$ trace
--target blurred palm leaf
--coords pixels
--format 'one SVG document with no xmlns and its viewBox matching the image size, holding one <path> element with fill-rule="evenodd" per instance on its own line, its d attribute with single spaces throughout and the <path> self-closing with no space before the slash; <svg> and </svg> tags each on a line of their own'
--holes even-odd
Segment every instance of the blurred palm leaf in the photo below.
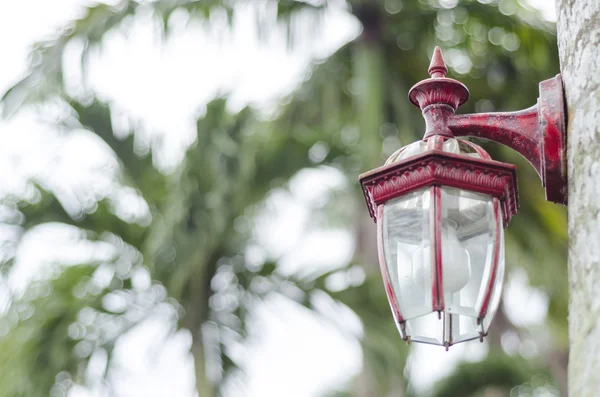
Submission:
<svg viewBox="0 0 600 397">
<path fill-rule="evenodd" d="M 357 312 L 365 326 L 363 342 L 366 375 L 373 380 L 367 395 L 401 394 L 407 349 L 400 345 L 378 277 L 372 270 L 376 260 L 359 241 L 355 263 L 364 264 L 367 274 L 364 284 L 338 292 L 328 291 L 322 280 L 284 280 L 271 263 L 257 272 L 248 271 L 241 256 L 250 233 L 234 226 L 240 217 L 250 218 L 269 190 L 284 185 L 297 170 L 314 165 L 307 154 L 316 144 L 326 149 L 326 156 L 315 163 L 330 164 L 345 172 L 351 182 L 357 173 L 380 164 L 383 158 L 398 147 L 420 137 L 422 124 L 419 112 L 404 99 L 410 86 L 426 76 L 428 57 L 435 43 L 443 45 L 451 69 L 470 87 L 472 98 L 464 110 L 500 109 L 511 110 L 534 104 L 538 81 L 551 76 L 559 70 L 552 26 L 539 22 L 535 15 L 516 3 L 500 12 L 497 5 L 485 5 L 475 1 L 463 1 L 450 11 L 437 2 L 349 1 L 350 10 L 362 24 L 362 35 L 318 64 L 272 122 L 259 122 L 248 108 L 235 115 L 226 113 L 224 100 L 215 100 L 197 125 L 197 141 L 188 151 L 184 160 L 172 174 L 165 175 L 153 167 L 152 155 L 138 156 L 134 149 L 134 134 L 125 139 L 116 138 L 112 129 L 110 108 L 93 97 L 82 101 L 69 97 L 63 88 L 62 58 L 69 41 L 82 38 L 87 43 L 80 60 L 85 67 L 90 48 L 101 45 L 107 31 L 118 28 L 142 8 L 149 10 L 163 34 L 168 34 L 170 16 L 177 10 L 185 10 L 191 16 L 208 22 L 214 13 L 225 13 L 230 22 L 243 1 L 203 1 L 121 2 L 116 6 L 96 5 L 55 39 L 34 46 L 30 74 L 4 95 L 4 111 L 8 114 L 29 103 L 37 103 L 58 96 L 69 103 L 82 127 L 97 134 L 117 156 L 121 166 L 120 184 L 134 188 L 149 206 L 153 221 L 146 227 L 120 219 L 110 206 L 100 203 L 96 211 L 74 221 L 48 191 L 38 204 L 20 206 L 27 223 L 23 229 L 52 220 L 72 224 L 99 234 L 109 232 L 120 237 L 143 257 L 143 264 L 158 285 L 162 285 L 187 313 L 178 322 L 193 334 L 198 390 L 201 396 L 213 394 L 203 372 L 204 348 L 199 329 L 211 320 L 224 334 L 229 330 L 243 337 L 253 277 L 265 277 L 271 280 L 271 288 L 262 294 L 280 290 L 282 283 L 294 283 L 307 290 L 318 288 Z M 524 200 L 507 238 L 509 264 L 519 257 L 528 267 L 531 283 L 545 289 L 550 297 L 550 315 L 558 339 L 565 342 L 566 292 L 564 263 L 566 247 L 565 212 L 545 203 L 535 172 L 522 159 L 504 148 L 486 146 L 495 158 L 518 164 Z M 266 9 L 272 8 L 274 13 L 258 13 L 257 26 L 271 26 L 274 14 L 292 42 L 302 18 L 308 26 L 319 24 L 327 7 L 336 2 L 264 1 Z M 361 199 L 358 187 L 352 182 L 348 194 L 339 198 L 348 201 L 339 208 L 358 208 Z M 210 282 L 218 272 L 234 272 L 226 289 L 214 292 Z M 65 322 L 74 321 L 74 314 L 91 303 L 73 299 L 65 309 Z M 75 362 L 60 360 L 49 371 L 75 371 Z M 234 304 L 211 308 L 210 297 L 234 298 Z M 226 371 L 235 362 L 221 345 L 219 359 Z M 65 271 L 57 280 L 67 292 L 74 273 Z M 54 374 L 39 382 L 39 390 L 47 390 L 54 384 Z M 23 366 L 20 377 L 33 377 L 39 368 Z M 61 351 L 68 357 L 71 345 L 64 345 Z M 534 270 L 543 262 L 546 272 Z M 51 323 L 64 330 L 65 323 Z"/>
</svg>

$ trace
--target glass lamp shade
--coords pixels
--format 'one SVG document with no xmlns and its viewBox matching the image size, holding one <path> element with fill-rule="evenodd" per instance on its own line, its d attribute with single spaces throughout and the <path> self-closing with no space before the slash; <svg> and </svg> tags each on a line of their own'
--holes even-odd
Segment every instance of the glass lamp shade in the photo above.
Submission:
<svg viewBox="0 0 600 397">
<path fill-rule="evenodd" d="M 361 181 L 367 202 L 374 209 L 373 216 L 377 223 L 380 266 L 389 301 L 402 338 L 408 341 L 447 346 L 474 339 L 483 340 L 500 302 L 504 272 L 503 228 L 516 210 L 516 181 L 513 166 L 492 161 L 481 148 L 468 142 L 434 136 L 434 142 L 421 141 L 406 147 L 391 157 L 387 165 L 362 176 Z"/>
</svg>

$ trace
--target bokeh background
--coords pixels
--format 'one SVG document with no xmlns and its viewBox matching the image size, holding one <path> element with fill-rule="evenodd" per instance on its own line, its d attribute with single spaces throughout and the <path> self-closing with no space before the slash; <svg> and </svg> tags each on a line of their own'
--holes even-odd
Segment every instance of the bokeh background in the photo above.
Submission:
<svg viewBox="0 0 600 397">
<path fill-rule="evenodd" d="M 433 46 L 441 45 L 452 76 L 466 83 L 472 95 L 460 112 L 516 110 L 535 104 L 539 82 L 559 73 L 552 0 L 181 0 L 135 1 L 28 0 L 0 2 L 1 62 L 0 191 L 0 396 L 138 397 L 246 396 L 327 397 L 545 397 L 566 396 L 567 337 L 566 212 L 562 207 L 547 203 L 536 172 L 517 154 L 497 145 L 480 142 L 496 159 L 517 164 L 522 207 L 506 232 L 507 275 L 503 303 L 488 339 L 451 347 L 405 346 L 395 328 L 378 271 L 373 223 L 368 217 L 356 175 L 382 164 L 389 153 L 423 136 L 422 114 L 406 100 L 408 88 L 425 77 Z"/>
</svg>

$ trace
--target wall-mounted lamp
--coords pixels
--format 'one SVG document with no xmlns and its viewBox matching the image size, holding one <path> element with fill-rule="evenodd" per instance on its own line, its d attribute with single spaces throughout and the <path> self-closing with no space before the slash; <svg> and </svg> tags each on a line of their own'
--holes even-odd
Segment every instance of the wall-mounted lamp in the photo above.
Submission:
<svg viewBox="0 0 600 397">
<path fill-rule="evenodd" d="M 474 339 L 484 340 L 500 302 L 504 273 L 504 254 L 503 231 L 518 208 L 516 170 L 514 165 L 494 161 L 480 146 L 455 137 L 470 136 L 490 140 L 506 145 L 523 155 L 537 171 L 545 188 L 547 200 L 567 205 L 565 126 L 563 92 L 560 75 L 540 83 L 540 96 L 536 106 L 516 112 L 455 115 L 456 109 L 468 99 L 469 91 L 462 83 L 445 77 L 447 70 L 440 49 L 436 46 L 428 72 L 431 77 L 416 84 L 409 92 L 409 100 L 421 109 L 426 123 L 425 138 L 400 149 L 391 156 L 383 166 L 361 175 L 360 181 L 371 216 L 377 223 L 379 260 L 385 287 L 395 320 L 403 340 L 446 346 Z"/>
</svg>

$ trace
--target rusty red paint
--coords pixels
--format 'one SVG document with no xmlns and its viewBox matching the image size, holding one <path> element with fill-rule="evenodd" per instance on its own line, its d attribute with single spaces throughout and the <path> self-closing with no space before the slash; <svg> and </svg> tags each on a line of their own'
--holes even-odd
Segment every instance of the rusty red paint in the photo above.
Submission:
<svg viewBox="0 0 600 397">
<path fill-rule="evenodd" d="M 541 177 L 542 173 L 539 146 L 537 135 L 538 115 L 537 106 L 522 111 L 499 113 L 486 113 L 476 114 L 456 115 L 448 120 L 448 128 L 453 132 L 454 136 L 469 136 L 491 140 L 509 147 L 523 155 L 532 165 Z"/>
<path fill-rule="evenodd" d="M 541 152 L 543 168 L 542 180 L 546 190 L 546 199 L 558 203 L 567 204 L 568 200 L 567 183 L 566 134 L 565 106 L 562 79 L 558 74 L 555 78 L 540 82 L 539 115 L 542 140 L 542 148 Z"/>
<path fill-rule="evenodd" d="M 428 72 L 432 78 L 442 78 L 446 76 L 448 70 L 443 58 L 440 47 L 436 46 L 433 53 L 429 68 L 428 67 Z"/>
<path fill-rule="evenodd" d="M 445 77 L 446 69 L 439 47 L 436 47 L 429 71 L 431 78 L 423 80 L 412 87 L 409 93 L 409 101 L 421 109 L 426 123 L 426 127 L 424 139 L 434 135 L 440 135 L 448 137 L 470 136 L 486 139 L 506 145 L 524 156 L 533 166 L 540 176 L 546 191 L 546 199 L 561 204 L 567 205 L 566 141 L 566 127 L 562 81 L 560 75 L 541 82 L 538 104 L 522 111 L 455 115 L 456 109 L 469 98 L 468 90 L 462 83 Z"/>
<path fill-rule="evenodd" d="M 441 197 L 441 188 L 438 186 L 433 186 L 430 188 L 432 203 L 430 221 L 430 232 L 432 237 L 430 241 L 432 242 L 434 255 L 431 254 L 433 278 L 434 282 L 432 286 L 432 309 L 439 312 L 443 311 L 445 306 L 444 302 L 443 275 L 442 244 L 442 220 Z"/>
<path fill-rule="evenodd" d="M 518 196 L 515 165 L 492 161 L 480 146 L 476 151 L 480 153 L 485 153 L 484 158 L 477 158 L 445 152 L 438 150 L 432 150 L 383 166 L 361 175 L 360 180 L 365 198 L 372 218 L 377 221 L 375 210 L 379 204 L 383 204 L 387 201 L 419 189 L 434 185 L 447 186 L 491 195 L 500 199 L 502 204 L 504 222 L 506 226 L 518 208 Z M 478 146 L 470 143 L 471 147 Z"/>
</svg>

